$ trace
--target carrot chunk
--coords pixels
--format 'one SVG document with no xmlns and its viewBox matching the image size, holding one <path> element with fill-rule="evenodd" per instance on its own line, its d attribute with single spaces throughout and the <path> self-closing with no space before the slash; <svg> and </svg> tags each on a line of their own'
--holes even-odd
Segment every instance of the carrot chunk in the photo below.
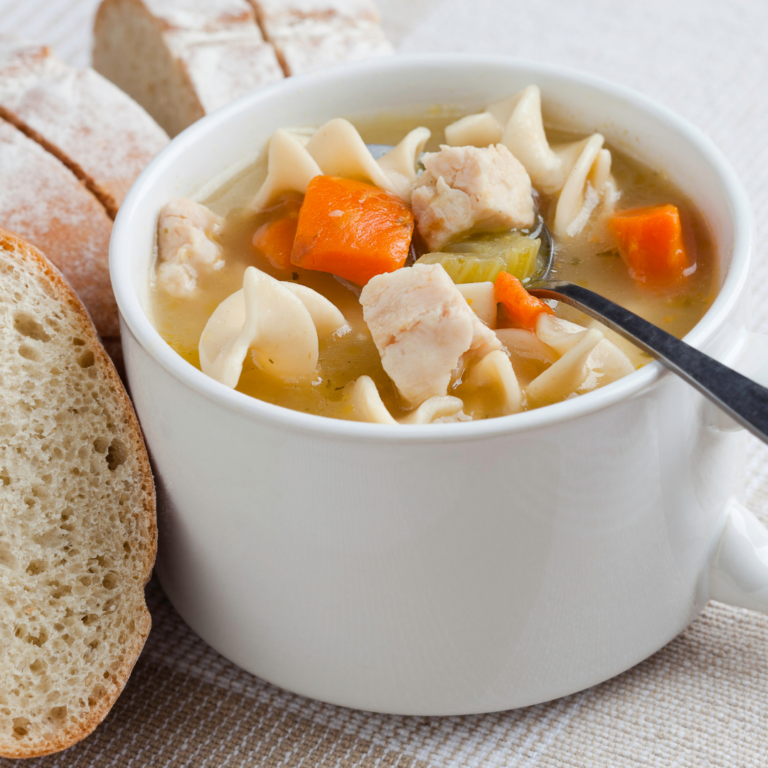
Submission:
<svg viewBox="0 0 768 768">
<path fill-rule="evenodd" d="M 498 303 L 502 304 L 512 322 L 520 327 L 531 330 L 535 330 L 537 319 L 542 313 L 554 314 L 553 310 L 543 301 L 529 294 L 516 277 L 506 272 L 500 272 L 497 277 L 494 286 L 495 297 Z"/>
<path fill-rule="evenodd" d="M 667 204 L 621 211 L 609 219 L 609 228 L 618 243 L 619 253 L 629 269 L 630 276 L 637 281 L 656 286 L 668 286 L 683 279 L 688 266 L 679 211 L 675 205 Z"/>
<path fill-rule="evenodd" d="M 269 261 L 273 267 L 286 270 L 291 268 L 291 254 L 297 230 L 300 202 L 296 200 L 289 200 L 282 207 L 286 211 L 284 215 L 259 227 L 253 237 L 253 244 Z"/>
<path fill-rule="evenodd" d="M 290 260 L 296 266 L 331 273 L 359 285 L 365 285 L 373 276 L 402 268 L 407 258 L 414 228 L 414 219 L 410 208 L 398 198 L 369 184 L 331 176 L 317 176 L 310 183 L 299 215 L 297 232 Z"/>
</svg>

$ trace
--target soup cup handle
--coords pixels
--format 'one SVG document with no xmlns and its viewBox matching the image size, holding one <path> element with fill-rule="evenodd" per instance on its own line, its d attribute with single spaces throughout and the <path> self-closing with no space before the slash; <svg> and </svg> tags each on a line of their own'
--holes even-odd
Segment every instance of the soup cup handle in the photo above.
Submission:
<svg viewBox="0 0 768 768">
<path fill-rule="evenodd" d="M 734 500 L 727 511 L 724 526 L 715 546 L 709 572 L 709 598 L 736 606 L 768 613 L 768 531 L 748 509 Z"/>
<path fill-rule="evenodd" d="M 720 534 L 715 543 L 709 571 L 709 597 L 724 603 L 768 613 L 768 531 L 749 509 L 734 500 L 728 508 Z M 734 366 L 739 372 L 764 386 L 768 386 L 768 336 L 754 333 L 747 333 Z M 727 431 L 743 428 L 712 404 L 708 404 L 713 410 L 713 425 Z"/>
</svg>

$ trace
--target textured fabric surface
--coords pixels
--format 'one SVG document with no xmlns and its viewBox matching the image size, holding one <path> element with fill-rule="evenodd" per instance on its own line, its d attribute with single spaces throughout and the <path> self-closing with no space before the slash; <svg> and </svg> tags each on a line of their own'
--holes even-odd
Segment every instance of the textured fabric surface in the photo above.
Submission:
<svg viewBox="0 0 768 768">
<path fill-rule="evenodd" d="M 63 754 L 26 762 L 30 766 L 90 767 L 167 766 L 502 766 L 617 766 L 758 768 L 768 764 L 768 616 L 712 603 L 692 626 L 656 655 L 623 675 L 579 694 L 527 709 L 472 717 L 410 718 L 373 715 L 322 704 L 284 692 L 236 668 L 205 645 L 185 626 L 153 581 L 148 592 L 155 629 L 122 697 L 102 726 L 90 738 Z M 720 145 L 745 183 L 756 212 L 759 242 L 768 236 L 768 102 L 765 98 L 768 79 L 768 3 L 749 0 L 648 1 L 623 5 L 602 0 L 520 2 L 504 0 L 378 0 L 387 33 L 401 51 L 454 51 L 493 52 L 544 60 L 597 73 L 637 89 L 673 108 L 704 130 Z M 81 66 L 89 60 L 91 19 L 97 0 L 0 0 L 0 30 L 24 34 L 52 44 L 63 58 Z M 768 524 L 768 449 L 750 438 L 744 490 L 745 501 Z M 768 302 L 761 300 L 768 271 L 768 248 L 760 249 L 755 271 L 754 329 L 768 333 Z"/>
</svg>

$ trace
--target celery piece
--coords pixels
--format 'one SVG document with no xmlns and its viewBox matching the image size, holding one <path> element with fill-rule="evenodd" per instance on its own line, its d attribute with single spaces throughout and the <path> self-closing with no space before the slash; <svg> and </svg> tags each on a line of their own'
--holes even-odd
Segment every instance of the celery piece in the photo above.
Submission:
<svg viewBox="0 0 768 768">
<path fill-rule="evenodd" d="M 501 256 L 495 255 L 440 253 L 428 253 L 418 259 L 415 264 L 441 264 L 453 281 L 457 284 L 491 281 L 495 281 L 498 274 L 506 268 L 506 260 Z"/>
<path fill-rule="evenodd" d="M 494 281 L 499 272 L 506 271 L 522 280 L 530 276 L 533 271 L 541 240 L 528 238 L 525 234 L 515 231 L 500 233 L 490 233 L 473 235 L 461 241 L 449 244 L 443 252 L 427 254 L 418 259 L 416 263 L 428 264 L 441 263 L 456 284 L 476 282 Z"/>
</svg>

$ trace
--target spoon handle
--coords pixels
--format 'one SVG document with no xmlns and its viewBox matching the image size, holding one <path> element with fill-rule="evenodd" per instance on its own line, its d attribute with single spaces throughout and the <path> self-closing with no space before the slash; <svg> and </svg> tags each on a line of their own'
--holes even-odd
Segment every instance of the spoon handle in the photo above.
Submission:
<svg viewBox="0 0 768 768">
<path fill-rule="evenodd" d="M 735 420 L 764 442 L 768 443 L 768 390 L 631 312 L 600 295 L 573 283 L 549 281 L 540 283 L 529 291 L 535 296 L 562 301 L 597 319 L 632 342 L 680 376 L 726 412 Z"/>
</svg>

